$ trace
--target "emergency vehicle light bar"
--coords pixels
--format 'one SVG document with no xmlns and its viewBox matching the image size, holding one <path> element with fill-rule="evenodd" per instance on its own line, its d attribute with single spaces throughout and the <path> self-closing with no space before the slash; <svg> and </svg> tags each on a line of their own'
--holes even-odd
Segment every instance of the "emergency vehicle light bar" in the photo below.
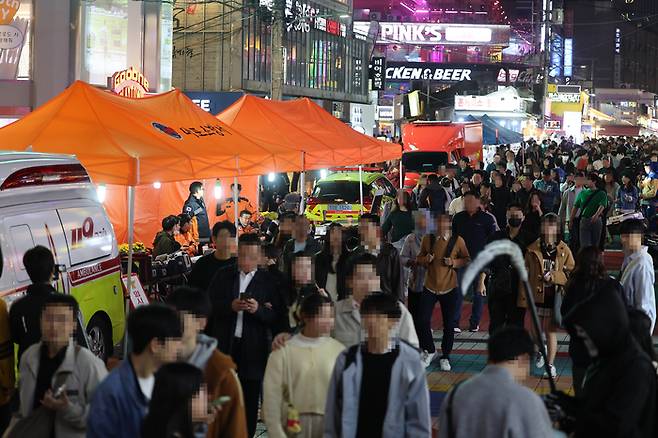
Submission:
<svg viewBox="0 0 658 438">
<path fill-rule="evenodd" d="M 37 186 L 78 183 L 90 182 L 90 178 L 87 172 L 81 164 L 55 164 L 57 165 L 38 166 L 22 169 L 15 172 L 8 176 L 0 186 L 0 191 L 11 189 L 33 186 Z"/>
<path fill-rule="evenodd" d="M 334 172 L 350 172 L 354 171 L 358 172 L 360 167 L 356 166 L 358 167 L 338 167 L 330 168 L 327 170 Z M 382 172 L 383 170 L 382 168 L 372 167 L 362 167 L 361 170 L 363 172 Z"/>
</svg>

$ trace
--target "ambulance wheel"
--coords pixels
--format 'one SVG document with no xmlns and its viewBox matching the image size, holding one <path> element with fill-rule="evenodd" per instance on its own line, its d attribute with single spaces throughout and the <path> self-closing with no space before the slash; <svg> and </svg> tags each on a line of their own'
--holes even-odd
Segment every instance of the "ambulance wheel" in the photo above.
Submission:
<svg viewBox="0 0 658 438">
<path fill-rule="evenodd" d="M 110 323 L 101 315 L 95 315 L 89 322 L 87 326 L 87 332 L 89 340 L 89 348 L 95 355 L 105 362 L 112 355 L 112 333 Z"/>
</svg>

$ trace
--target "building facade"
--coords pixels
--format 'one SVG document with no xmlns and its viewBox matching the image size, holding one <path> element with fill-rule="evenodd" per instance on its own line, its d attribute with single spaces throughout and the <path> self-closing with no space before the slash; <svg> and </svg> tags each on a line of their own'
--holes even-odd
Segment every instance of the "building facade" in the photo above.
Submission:
<svg viewBox="0 0 658 438">
<path fill-rule="evenodd" d="M 13 0 L 1 2 L 0 6 L 11 4 L 19 6 L 11 19 L 3 12 L 0 16 L 7 17 L 7 23 L 0 21 L 0 126 L 10 122 L 29 112 L 61 92 L 75 80 L 82 80 L 101 87 L 107 87 L 108 79 L 115 72 L 132 67 L 144 73 L 153 92 L 163 91 L 171 89 L 172 53 L 172 6 L 164 2 L 146 2 L 127 0 L 96 0 L 92 2 L 79 0 Z"/>
<path fill-rule="evenodd" d="M 283 22 L 283 70 L 284 96 L 291 97 L 305 96 L 323 101 L 327 107 L 348 102 L 364 103 L 369 102 L 367 72 L 367 63 L 372 45 L 365 36 L 354 33 L 351 24 L 351 3 L 341 0 L 277 0 L 273 2 L 223 4 L 210 2 L 190 5 L 186 2 L 174 3 L 174 86 L 187 91 L 227 91 L 242 90 L 263 95 L 270 95 L 272 76 L 272 22 L 278 15 Z"/>
</svg>

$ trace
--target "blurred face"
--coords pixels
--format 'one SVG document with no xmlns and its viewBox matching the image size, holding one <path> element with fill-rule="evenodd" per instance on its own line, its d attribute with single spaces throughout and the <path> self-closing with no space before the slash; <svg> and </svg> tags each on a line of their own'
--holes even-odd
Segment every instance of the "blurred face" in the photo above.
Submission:
<svg viewBox="0 0 658 438">
<path fill-rule="evenodd" d="M 547 175 L 543 175 L 543 180 L 546 182 L 550 182 L 551 180 L 551 175 L 549 174 Z"/>
<path fill-rule="evenodd" d="M 330 246 L 333 252 L 339 252 L 342 250 L 343 236 L 343 231 L 341 227 L 331 228 L 329 236 L 330 242 Z"/>
<path fill-rule="evenodd" d="M 569 183 L 573 183 L 575 180 L 575 179 L 574 175 L 567 175 L 566 177 L 566 181 Z"/>
<path fill-rule="evenodd" d="M 248 226 L 251 218 L 251 215 L 247 214 L 241 214 L 239 218 L 240 224 L 244 227 Z"/>
<path fill-rule="evenodd" d="M 631 180 L 628 176 L 623 176 L 622 179 L 623 184 L 626 185 L 630 184 Z"/>
<path fill-rule="evenodd" d="M 530 178 L 525 178 L 522 183 L 524 189 L 529 190 L 532 188 L 532 182 Z"/>
<path fill-rule="evenodd" d="M 470 189 L 470 185 L 467 183 L 465 183 L 460 186 L 461 188 L 461 192 L 464 193 L 468 192 Z"/>
<path fill-rule="evenodd" d="M 497 173 L 494 177 L 493 181 L 497 189 L 503 186 L 503 182 L 502 177 L 498 174 Z"/>
<path fill-rule="evenodd" d="M 522 210 L 517 208 L 512 208 L 507 211 L 507 219 L 508 223 L 511 227 L 516 228 L 520 226 L 524 218 L 524 215 Z"/>
<path fill-rule="evenodd" d="M 73 336 L 76 325 L 76 319 L 73 311 L 69 306 L 63 305 L 46 305 L 43 310 L 41 317 L 41 324 L 42 342 L 48 346 L 58 350 L 68 345 L 69 341 Z"/>
<path fill-rule="evenodd" d="M 582 176 L 578 176 L 574 178 L 577 186 L 584 186 L 586 183 L 586 178 Z"/>
<path fill-rule="evenodd" d="M 198 199 L 202 197 L 203 197 L 205 192 L 203 187 L 201 187 L 194 196 Z"/>
<path fill-rule="evenodd" d="M 516 192 L 520 190 L 521 188 L 521 184 L 518 182 L 514 182 L 512 185 L 512 190 Z"/>
<path fill-rule="evenodd" d="M 205 385 L 202 385 L 198 393 L 194 395 L 191 401 L 191 419 L 193 423 L 203 423 L 207 421 L 208 415 L 208 395 L 207 390 Z"/>
<path fill-rule="evenodd" d="M 542 239 L 547 243 L 556 243 L 558 236 L 558 226 L 554 223 L 550 223 L 545 221 L 541 225 L 541 229 Z"/>
<path fill-rule="evenodd" d="M 334 325 L 334 312 L 331 305 L 325 304 L 321 306 L 317 315 L 310 317 L 303 316 L 304 326 L 308 328 L 310 332 L 316 333 L 320 336 L 330 336 L 332 330 Z"/>
<path fill-rule="evenodd" d="M 238 251 L 238 266 L 241 271 L 247 273 L 251 272 L 256 270 L 259 265 L 261 258 L 261 249 L 259 245 L 255 244 L 251 244 L 245 245 L 244 244 L 239 246 Z"/>
<path fill-rule="evenodd" d="M 294 222 L 292 218 L 286 218 L 281 221 L 280 224 L 279 232 L 284 236 L 288 237 L 292 236 L 294 226 Z"/>
<path fill-rule="evenodd" d="M 438 217 L 436 221 L 438 234 L 441 236 L 443 236 L 447 234 L 450 234 L 451 228 L 451 224 L 450 217 L 446 215 L 442 215 Z"/>
<path fill-rule="evenodd" d="M 367 220 L 361 220 L 359 223 L 359 234 L 363 242 L 374 242 L 379 240 L 379 227 L 371 221 Z"/>
<path fill-rule="evenodd" d="M 305 241 L 308 236 L 309 228 L 309 224 L 308 220 L 304 217 L 299 217 L 295 219 L 294 234 L 294 239 L 300 242 Z"/>
<path fill-rule="evenodd" d="M 214 238 L 214 242 L 218 250 L 232 256 L 236 256 L 236 244 L 235 239 L 227 229 L 222 229 Z"/>
<path fill-rule="evenodd" d="M 425 175 L 421 175 L 418 181 L 419 186 L 421 187 L 425 187 L 427 183 L 427 176 Z"/>
<path fill-rule="evenodd" d="M 380 290 L 380 279 L 374 266 L 368 264 L 356 265 L 354 273 L 349 280 L 352 293 L 355 300 L 360 303 L 369 293 Z"/>
<path fill-rule="evenodd" d="M 292 268 L 292 273 L 294 282 L 298 285 L 306 285 L 312 283 L 312 263 L 311 258 L 307 257 L 299 257 L 295 259 Z"/>
<path fill-rule="evenodd" d="M 184 346 L 189 346 L 196 347 L 196 340 L 199 333 L 205 329 L 207 321 L 207 318 L 202 318 L 188 312 L 178 312 L 183 326 L 183 335 L 181 341 Z M 191 351 L 186 352 L 182 351 L 182 359 L 187 359 Z"/>
<path fill-rule="evenodd" d="M 541 205 L 541 200 L 539 196 L 535 194 L 533 194 L 531 198 L 530 205 L 534 207 L 540 207 Z"/>
<path fill-rule="evenodd" d="M 472 183 L 477 186 L 481 184 L 482 182 L 482 178 L 480 174 L 474 174 L 472 178 Z"/>
<path fill-rule="evenodd" d="M 538 171 L 533 171 L 533 175 L 535 179 L 539 179 L 541 176 L 541 172 L 537 170 Z"/>
<path fill-rule="evenodd" d="M 496 154 L 495 156 L 494 154 L 494 159 L 493 159 L 495 164 L 496 164 L 500 163 L 501 159 L 500 155 Z"/>
<path fill-rule="evenodd" d="M 476 213 L 480 207 L 480 202 L 478 198 L 472 195 L 471 195 L 464 197 L 464 203 L 465 209 L 468 213 L 468 214 L 472 215 Z"/>
<path fill-rule="evenodd" d="M 396 197 L 396 199 L 398 203 L 398 205 L 403 206 L 405 206 L 405 194 L 404 190 L 398 190 Z"/>
<path fill-rule="evenodd" d="M 361 315 L 363 326 L 365 329 L 368 339 L 387 340 L 390 338 L 390 331 L 394 328 L 397 321 L 385 315 L 377 314 L 367 314 Z"/>
<path fill-rule="evenodd" d="M 421 212 L 414 212 L 415 229 L 418 231 L 419 230 L 425 230 L 427 226 L 427 219 L 425 215 L 420 213 Z"/>
<path fill-rule="evenodd" d="M 168 338 L 163 341 L 157 339 L 153 339 L 150 344 L 150 350 L 158 366 L 176 361 L 180 355 L 182 347 L 182 338 Z"/>
<path fill-rule="evenodd" d="M 622 234 L 620 235 L 622 245 L 625 250 L 633 249 L 634 250 L 641 248 L 642 244 L 642 234 L 638 233 L 632 233 L 630 234 Z"/>
<path fill-rule="evenodd" d="M 612 183 L 614 180 L 613 175 L 611 174 L 605 174 L 604 178 L 606 183 Z"/>
</svg>

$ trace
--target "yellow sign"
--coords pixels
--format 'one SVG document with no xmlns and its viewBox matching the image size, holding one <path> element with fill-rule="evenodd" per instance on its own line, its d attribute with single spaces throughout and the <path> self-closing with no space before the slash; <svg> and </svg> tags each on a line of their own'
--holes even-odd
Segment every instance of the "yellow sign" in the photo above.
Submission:
<svg viewBox="0 0 658 438">
<path fill-rule="evenodd" d="M 149 90 L 149 83 L 145 76 L 133 67 L 128 69 L 114 73 L 108 80 L 108 87 L 113 92 L 119 95 L 132 98 L 142 98 Z"/>
<path fill-rule="evenodd" d="M 11 23 L 20 6 L 20 0 L 0 0 L 0 25 L 5 25 Z"/>
</svg>

